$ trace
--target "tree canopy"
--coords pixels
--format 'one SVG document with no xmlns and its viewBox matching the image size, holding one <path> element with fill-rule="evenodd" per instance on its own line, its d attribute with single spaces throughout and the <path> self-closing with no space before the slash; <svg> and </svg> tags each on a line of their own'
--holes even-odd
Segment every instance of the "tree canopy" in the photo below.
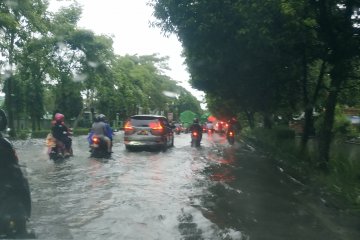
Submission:
<svg viewBox="0 0 360 240">
<path fill-rule="evenodd" d="M 82 9 L 76 2 L 68 7 L 61 8 L 56 12 L 49 12 L 47 0 L 12 0 L 0 2 L 0 30 L 1 79 L 0 84 L 5 95 L 5 107 L 9 116 L 9 126 L 14 136 L 16 132 L 15 120 L 21 118 L 30 118 L 33 130 L 41 128 L 40 122 L 46 114 L 52 114 L 58 111 L 64 113 L 67 120 L 75 120 L 75 126 L 85 111 L 92 111 L 106 114 L 110 121 L 118 117 L 124 119 L 130 115 L 138 113 L 151 113 L 166 114 L 172 111 L 176 117 L 185 106 L 197 111 L 201 111 L 199 102 L 186 90 L 178 85 L 169 77 L 164 74 L 164 70 L 168 69 L 167 65 L 168 57 L 155 54 L 144 56 L 118 56 L 113 49 L 113 39 L 109 36 L 96 34 L 90 30 L 77 27 L 77 23 L 81 17 Z"/>
<path fill-rule="evenodd" d="M 177 34 L 183 45 L 186 59 L 190 72 L 193 86 L 206 92 L 209 108 L 217 115 L 233 115 L 241 112 L 245 112 L 251 126 L 254 114 L 259 113 L 263 115 L 265 127 L 272 127 L 272 116 L 281 115 L 288 117 L 299 111 L 305 111 L 306 117 L 304 143 L 313 128 L 313 108 L 324 110 L 325 118 L 319 133 L 321 141 L 320 148 L 323 157 L 322 161 L 326 163 L 329 158 L 329 147 L 331 141 L 335 107 L 338 101 L 349 105 L 358 104 L 359 92 L 352 91 L 353 95 L 346 88 L 352 86 L 355 90 L 359 85 L 359 27 L 360 19 L 358 14 L 360 5 L 360 0 L 342 1 L 312 0 L 276 0 L 254 1 L 230 0 L 186 0 L 182 1 L 172 0 L 153 0 L 149 2 L 154 8 L 154 14 L 157 19 L 153 24 L 161 28 L 164 32 Z"/>
</svg>

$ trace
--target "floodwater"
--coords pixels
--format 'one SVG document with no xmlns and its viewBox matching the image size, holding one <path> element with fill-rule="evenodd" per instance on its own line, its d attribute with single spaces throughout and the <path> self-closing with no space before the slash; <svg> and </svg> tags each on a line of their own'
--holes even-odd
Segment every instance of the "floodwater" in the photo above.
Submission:
<svg viewBox="0 0 360 240">
<path fill-rule="evenodd" d="M 210 135 L 204 134 L 201 148 L 190 148 L 190 134 L 175 135 L 175 146 L 165 151 L 142 151 L 130 152 L 126 150 L 122 141 L 123 133 L 119 131 L 115 137 L 112 157 L 108 159 L 90 159 L 86 136 L 73 137 L 74 157 L 63 162 L 55 163 L 47 158 L 44 140 L 31 140 L 14 142 L 19 158 L 30 184 L 32 196 L 32 215 L 28 227 L 40 239 L 156 239 L 160 240 L 179 239 L 266 239 L 292 239 L 342 239 L 351 240 L 360 239 L 360 225 L 359 216 L 346 214 L 338 210 L 327 207 L 325 200 L 289 175 L 254 147 L 240 141 L 231 147 L 224 138 L 216 134 Z"/>
</svg>

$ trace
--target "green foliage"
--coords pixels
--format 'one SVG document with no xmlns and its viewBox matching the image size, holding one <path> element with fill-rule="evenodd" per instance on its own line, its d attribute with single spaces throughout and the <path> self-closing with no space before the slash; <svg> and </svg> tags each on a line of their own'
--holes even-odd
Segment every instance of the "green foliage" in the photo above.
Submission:
<svg viewBox="0 0 360 240">
<path fill-rule="evenodd" d="M 18 139 L 24 140 L 28 139 L 31 135 L 30 133 L 32 133 L 28 130 L 21 130 L 17 132 L 16 137 Z"/>
<path fill-rule="evenodd" d="M 31 133 L 31 137 L 34 138 L 42 139 L 46 139 L 47 135 L 51 132 L 48 130 L 36 130 L 38 131 L 34 131 Z"/>
<path fill-rule="evenodd" d="M 89 133 L 89 128 L 75 128 L 73 131 L 73 135 L 76 136 L 88 135 Z"/>
<path fill-rule="evenodd" d="M 133 114 L 140 113 L 164 113 L 173 112 L 175 117 L 179 116 L 180 111 L 188 109 L 201 113 L 200 103 L 190 93 L 164 74 L 164 70 L 168 70 L 167 62 L 169 58 L 155 54 L 144 56 L 117 56 L 113 50 L 113 40 L 110 36 L 98 35 L 87 29 L 78 28 L 77 24 L 81 16 L 81 6 L 76 3 L 61 9 L 54 13 L 47 11 L 48 4 L 46 0 L 13 0 L 0 2 L 0 26 L 1 30 L 0 49 L 1 60 L 0 67 L 6 71 L 0 83 L 5 94 L 5 106 L 9 114 L 9 127 L 16 133 L 15 120 L 21 117 L 30 117 L 33 130 L 37 129 L 45 113 L 61 112 L 65 115 L 67 120 L 75 120 L 75 126 L 80 120 L 83 112 L 95 109 L 96 113 L 105 113 L 110 122 L 118 117 L 122 120 Z"/>
<path fill-rule="evenodd" d="M 33 138 L 45 139 L 49 133 L 51 131 L 47 130 L 39 130 L 35 131 L 32 131 L 31 136 Z M 89 128 L 77 128 L 73 130 L 73 136 L 78 136 L 87 135 L 89 132 Z M 27 134 L 30 132 L 26 131 Z"/>
<path fill-rule="evenodd" d="M 176 33 L 181 40 L 184 47 L 186 60 L 192 77 L 191 82 L 193 86 L 206 92 L 210 103 L 210 110 L 220 116 L 226 115 L 232 112 L 231 108 L 244 112 L 253 114 L 257 112 L 267 116 L 278 114 L 290 116 L 292 112 L 299 110 L 307 111 L 305 135 L 312 131 L 311 108 L 326 107 L 322 137 L 323 143 L 321 149 L 324 162 L 328 161 L 329 144 L 332 137 L 334 111 L 339 95 L 341 100 L 352 105 L 358 102 L 358 92 L 354 88 L 346 93 L 343 87 L 358 86 L 358 82 L 349 80 L 358 79 L 359 73 L 358 65 L 360 40 L 358 36 L 360 19 L 355 12 L 360 6 L 360 1 L 344 1 L 341 6 L 337 1 L 266 0 L 261 2 L 236 0 L 232 1 L 205 0 L 198 1 L 152 0 L 150 4 L 154 7 L 156 20 L 153 25 L 161 27 L 164 32 Z M 229 110 L 224 107 L 231 106 Z"/>
<path fill-rule="evenodd" d="M 348 136 L 354 136 L 355 134 L 356 129 L 353 128 L 349 119 L 344 115 L 340 106 L 336 106 L 335 116 L 335 120 L 333 130 L 333 134 L 336 140 L 343 140 L 348 138 Z M 321 114 L 317 119 L 315 123 L 316 131 L 320 132 L 323 127 L 324 118 L 324 114 Z"/>
<path fill-rule="evenodd" d="M 274 127 L 275 133 L 276 138 L 281 139 L 294 139 L 296 134 L 295 135 L 295 131 L 292 129 L 287 128 L 289 127 L 283 126 L 279 126 L 275 128 Z"/>
<path fill-rule="evenodd" d="M 335 203 L 339 206 L 346 208 L 352 208 L 356 209 L 360 211 L 360 170 L 360 163 L 357 156 L 350 157 L 352 153 L 348 151 L 335 151 L 331 156 L 331 166 L 328 174 L 318 175 L 317 174 L 316 179 L 322 183 L 326 188 L 329 191 L 336 196 L 345 201 L 345 204 L 338 201 Z"/>
<path fill-rule="evenodd" d="M 342 146 L 332 146 L 339 151 L 334 151 L 331 157 L 331 167 L 327 174 L 321 173 L 313 167 L 317 164 L 318 153 L 316 140 L 310 141 L 305 149 L 300 145 L 300 139 L 296 138 L 292 140 L 288 139 L 280 139 L 275 137 L 278 130 L 273 130 L 258 128 L 251 131 L 243 131 L 242 133 L 245 138 L 256 145 L 260 147 L 275 158 L 278 165 L 282 167 L 287 173 L 306 184 L 322 188 L 324 196 L 329 203 L 341 208 L 346 209 L 360 210 L 360 164 L 357 157 L 350 157 L 351 153 L 345 150 L 341 150 Z"/>
</svg>

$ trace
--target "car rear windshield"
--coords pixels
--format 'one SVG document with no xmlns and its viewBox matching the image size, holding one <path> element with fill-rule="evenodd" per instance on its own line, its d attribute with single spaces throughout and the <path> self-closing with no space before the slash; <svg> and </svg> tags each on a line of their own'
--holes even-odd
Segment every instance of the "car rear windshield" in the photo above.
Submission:
<svg viewBox="0 0 360 240">
<path fill-rule="evenodd" d="M 152 117 L 143 117 L 139 118 L 139 117 L 137 118 L 132 118 L 131 121 L 132 126 L 137 127 L 149 127 L 153 124 L 155 123 L 159 123 L 159 119 Z"/>
</svg>

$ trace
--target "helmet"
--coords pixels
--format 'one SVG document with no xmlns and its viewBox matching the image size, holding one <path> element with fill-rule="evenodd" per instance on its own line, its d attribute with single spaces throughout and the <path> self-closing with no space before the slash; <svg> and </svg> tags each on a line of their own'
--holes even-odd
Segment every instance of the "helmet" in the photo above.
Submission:
<svg viewBox="0 0 360 240">
<path fill-rule="evenodd" d="M 194 118 L 193 123 L 199 123 L 199 122 L 198 118 Z"/>
<path fill-rule="evenodd" d="M 64 115 L 60 113 L 56 113 L 54 117 L 54 120 L 58 122 L 60 122 L 64 121 Z"/>
<path fill-rule="evenodd" d="M 106 120 L 106 116 L 104 114 L 100 114 L 97 116 L 97 120 L 100 121 L 105 121 Z"/>
</svg>

